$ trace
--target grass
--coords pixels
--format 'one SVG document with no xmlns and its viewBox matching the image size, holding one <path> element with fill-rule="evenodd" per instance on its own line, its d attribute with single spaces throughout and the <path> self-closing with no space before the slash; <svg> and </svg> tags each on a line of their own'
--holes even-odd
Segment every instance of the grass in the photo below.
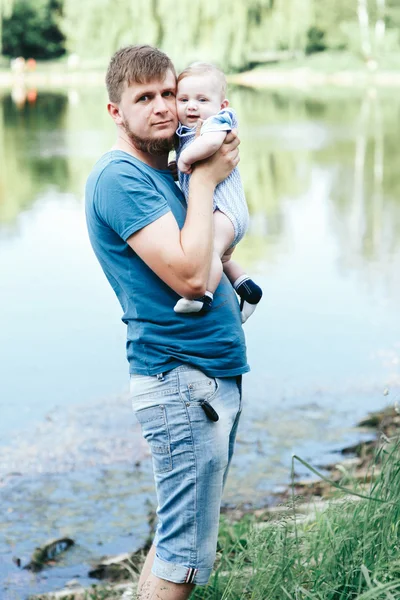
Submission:
<svg viewBox="0 0 400 600">
<path fill-rule="evenodd" d="M 374 483 L 366 485 L 354 484 L 354 489 L 348 493 L 348 480 L 345 488 L 339 484 L 341 493 L 335 500 L 328 503 L 324 511 L 319 510 L 301 519 L 295 509 L 299 499 L 293 499 L 293 512 L 286 513 L 286 517 L 258 524 L 253 517 L 247 517 L 235 525 L 222 520 L 219 540 L 220 550 L 218 560 L 218 566 L 206 588 L 196 588 L 190 600 L 286 600 L 392 600 L 400 598 L 400 443 L 380 448 L 373 463 L 380 463 L 381 473 Z"/>
</svg>

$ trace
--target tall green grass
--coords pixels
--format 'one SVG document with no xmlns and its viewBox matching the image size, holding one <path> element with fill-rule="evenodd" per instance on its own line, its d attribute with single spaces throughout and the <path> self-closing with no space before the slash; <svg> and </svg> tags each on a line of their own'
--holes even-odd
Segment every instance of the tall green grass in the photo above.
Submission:
<svg viewBox="0 0 400 600">
<path fill-rule="evenodd" d="M 371 485 L 352 481 L 350 474 L 344 474 L 345 484 L 332 484 L 338 489 L 338 495 L 322 510 L 317 508 L 306 517 L 299 515 L 299 499 L 293 496 L 283 517 L 259 524 L 254 517 L 248 516 L 233 525 L 226 519 L 221 519 L 218 565 L 207 587 L 195 589 L 190 600 L 287 600 L 400 600 L 400 443 L 393 442 L 379 448 L 370 468 L 380 472 Z"/>
</svg>

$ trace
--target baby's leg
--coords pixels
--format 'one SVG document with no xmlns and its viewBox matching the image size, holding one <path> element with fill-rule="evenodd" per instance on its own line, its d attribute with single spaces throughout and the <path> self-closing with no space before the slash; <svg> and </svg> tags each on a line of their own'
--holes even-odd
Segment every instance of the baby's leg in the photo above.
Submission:
<svg viewBox="0 0 400 600">
<path fill-rule="evenodd" d="M 231 259 L 234 248 L 231 247 L 235 237 L 235 232 L 231 220 L 224 214 L 217 210 L 214 213 L 214 248 L 207 287 L 206 295 L 201 298 L 194 300 L 190 300 L 183 298 L 178 301 L 174 308 L 175 312 L 182 313 L 201 313 L 208 312 L 211 308 L 213 299 L 213 295 L 220 281 L 222 275 L 222 271 L 224 271 L 241 300 L 240 305 L 242 323 L 244 323 L 255 310 L 262 296 L 262 290 L 253 280 L 249 278 L 239 264 Z"/>
<path fill-rule="evenodd" d="M 232 285 L 241 277 L 246 274 L 241 266 L 235 261 L 231 258 L 234 251 L 235 247 L 230 247 L 225 253 L 222 257 L 222 262 L 223 270 L 225 274 L 228 278 Z"/>
<path fill-rule="evenodd" d="M 235 237 L 235 232 L 231 220 L 223 213 L 216 209 L 213 216 L 214 224 L 214 249 L 211 267 L 207 286 L 207 290 L 214 292 L 218 286 L 222 275 L 222 257 L 225 256 L 233 242 Z"/>
<path fill-rule="evenodd" d="M 222 257 L 223 271 L 227 276 L 235 290 L 241 299 L 240 306 L 242 323 L 245 323 L 255 310 L 257 305 L 262 297 L 262 290 L 245 272 L 239 264 L 231 259 L 235 247 L 228 249 L 224 256 Z"/>
<path fill-rule="evenodd" d="M 239 264 L 231 258 L 235 248 L 230 245 L 221 258 L 224 272 L 227 276 L 232 285 L 237 293 L 241 297 L 240 306 L 242 323 L 245 323 L 255 310 L 257 305 L 262 297 L 262 289 L 250 278 Z"/>
<path fill-rule="evenodd" d="M 214 223 L 214 246 L 208 281 L 206 294 L 201 298 L 193 300 L 189 300 L 185 298 L 180 299 L 176 304 L 174 308 L 175 312 L 182 313 L 191 313 L 195 312 L 199 313 L 208 312 L 211 307 L 214 293 L 219 284 L 222 274 L 222 265 L 221 258 L 232 244 L 235 234 L 232 223 L 226 215 L 216 210 L 213 217 Z"/>
</svg>

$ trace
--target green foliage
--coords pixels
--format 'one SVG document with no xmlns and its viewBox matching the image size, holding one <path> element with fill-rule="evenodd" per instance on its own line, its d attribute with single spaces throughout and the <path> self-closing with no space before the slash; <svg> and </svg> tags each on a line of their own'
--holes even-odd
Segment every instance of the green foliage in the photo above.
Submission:
<svg viewBox="0 0 400 600">
<path fill-rule="evenodd" d="M 61 15 L 62 0 L 17 0 L 13 7 L 12 14 L 2 19 L 2 40 L 3 54 L 12 57 L 22 56 L 26 58 L 45 59 L 57 58 L 65 53 L 64 43 L 65 39 L 58 26 L 58 21 Z"/>
<path fill-rule="evenodd" d="M 375 461 L 380 464 L 381 472 L 374 484 L 353 483 L 355 492 L 367 497 L 362 499 L 351 495 L 339 497 L 323 508 L 315 508 L 311 502 L 308 508 L 289 502 L 287 507 L 282 507 L 283 516 L 277 519 L 259 523 L 252 518 L 246 518 L 233 526 L 223 519 L 220 527 L 218 565 L 207 587 L 194 589 L 191 599 L 251 600 L 307 600 L 386 600 L 400 597 L 400 570 L 398 558 L 400 547 L 400 448 L 398 443 L 379 450 Z M 372 500 L 368 497 L 378 498 L 380 502 Z"/>
<path fill-rule="evenodd" d="M 81 0 L 64 0 L 62 27 L 67 39 L 67 50 L 77 53 L 84 58 L 107 57 L 120 46 L 131 43 L 148 43 L 158 45 L 170 55 L 179 69 L 196 59 L 211 60 L 230 70 L 238 70 L 247 66 L 254 54 L 288 50 L 294 52 L 319 52 L 325 49 L 345 49 L 351 47 L 352 51 L 359 52 L 360 42 L 356 0 L 250 0 L 243 2 L 228 0 L 194 0 L 190 3 L 183 0 L 87 0 L 83 6 Z M 400 14 L 395 0 L 388 0 L 385 16 L 389 37 L 392 29 L 396 34 L 400 23 Z M 372 33 L 377 17 L 376 2 L 371 0 L 369 5 Z"/>
<path fill-rule="evenodd" d="M 310 54 L 323 51 L 326 49 L 326 44 L 324 40 L 325 32 L 320 29 L 316 26 L 312 26 L 307 33 L 307 37 L 306 54 Z"/>
<path fill-rule="evenodd" d="M 225 69 L 233 71 L 245 68 L 250 64 L 254 55 L 286 51 L 309 54 L 326 50 L 349 50 L 354 53 L 360 53 L 361 40 L 357 12 L 358 0 L 248 0 L 244 3 L 237 0 L 194 0 L 190 2 L 183 0 L 78 0 L 14 0 L 0 0 L 0 12 L 3 16 L 4 52 L 11 56 L 21 55 L 48 58 L 59 56 L 66 50 L 77 54 L 85 60 L 106 60 L 117 48 L 127 44 L 147 43 L 159 46 L 169 54 L 179 69 L 196 59 L 211 60 Z M 400 23 L 400 12 L 398 0 L 386 0 L 383 18 L 387 27 L 380 51 L 391 52 L 400 48 L 398 30 Z M 376 21 L 379 15 L 376 0 L 368 0 L 371 40 L 374 47 Z M 13 5 L 13 17 L 7 15 Z"/>
</svg>

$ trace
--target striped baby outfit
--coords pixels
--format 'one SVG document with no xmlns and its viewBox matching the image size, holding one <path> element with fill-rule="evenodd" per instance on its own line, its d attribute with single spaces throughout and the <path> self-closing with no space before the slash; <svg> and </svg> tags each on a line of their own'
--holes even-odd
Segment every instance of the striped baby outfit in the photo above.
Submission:
<svg viewBox="0 0 400 600">
<path fill-rule="evenodd" d="M 228 177 L 215 188 L 214 197 L 214 210 L 218 209 L 230 219 L 234 227 L 235 237 L 231 247 L 236 245 L 243 237 L 247 230 L 249 222 L 249 214 L 239 171 L 237 166 Z M 222 131 L 228 132 L 238 126 L 236 114 L 232 109 L 224 109 L 205 120 L 201 129 L 200 136 L 209 132 Z M 190 128 L 180 124 L 176 132 L 179 139 L 179 145 L 177 151 L 177 161 L 181 153 L 195 138 L 196 127 Z M 190 175 L 184 173 L 178 172 L 180 186 L 187 201 L 188 198 Z"/>
</svg>

